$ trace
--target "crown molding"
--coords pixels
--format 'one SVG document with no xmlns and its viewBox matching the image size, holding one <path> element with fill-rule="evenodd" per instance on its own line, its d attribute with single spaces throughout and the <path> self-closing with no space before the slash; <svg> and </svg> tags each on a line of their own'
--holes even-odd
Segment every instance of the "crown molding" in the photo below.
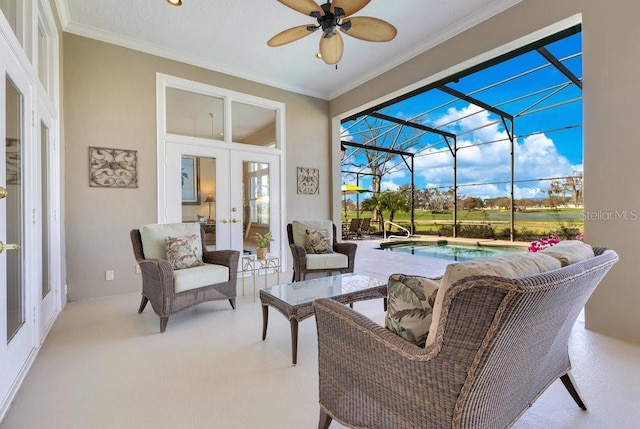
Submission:
<svg viewBox="0 0 640 429">
<path fill-rule="evenodd" d="M 300 94 L 328 100 L 326 93 L 289 85 L 280 81 L 267 79 L 263 76 L 205 58 L 170 49 L 165 47 L 131 38 L 102 30 L 91 26 L 83 25 L 72 22 L 68 22 L 65 31 L 69 33 L 112 44 L 145 53 L 161 57 L 218 72 L 285 90 Z"/>
<path fill-rule="evenodd" d="M 71 21 L 70 16 L 67 0 L 54 0 L 57 8 L 60 21 L 63 31 L 67 31 L 67 27 L 68 27 Z"/>
<path fill-rule="evenodd" d="M 238 68 L 206 58 L 189 54 L 157 45 L 109 32 L 90 26 L 79 24 L 72 21 L 69 12 L 67 0 L 55 0 L 58 10 L 63 30 L 70 33 L 161 57 L 222 73 L 284 90 L 325 100 L 331 100 L 381 75 L 399 65 L 423 53 L 490 18 L 521 2 L 523 0 L 497 0 L 466 18 L 446 28 L 430 38 L 399 55 L 340 86 L 335 87 L 332 91 L 318 91 L 291 85 L 278 80 L 266 78 L 259 74 Z"/>
</svg>

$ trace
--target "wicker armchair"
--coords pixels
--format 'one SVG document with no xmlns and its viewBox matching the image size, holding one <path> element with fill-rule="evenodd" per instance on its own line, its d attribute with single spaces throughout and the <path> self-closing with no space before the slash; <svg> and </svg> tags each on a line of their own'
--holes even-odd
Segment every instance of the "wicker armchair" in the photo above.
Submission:
<svg viewBox="0 0 640 429">
<path fill-rule="evenodd" d="M 319 220 L 309 220 L 307 221 L 295 221 L 287 225 L 288 239 L 293 258 L 293 281 L 300 281 L 305 279 L 306 274 L 311 273 L 325 273 L 328 275 L 334 272 L 345 273 L 350 273 L 354 272 L 355 257 L 357 245 L 354 243 L 337 242 L 337 228 L 331 221 Z M 323 229 L 333 235 L 329 237 L 332 244 L 333 254 L 308 254 L 305 248 L 304 234 L 305 228 Z"/>
<path fill-rule="evenodd" d="M 345 306 L 331 300 L 321 299 L 314 302 L 318 333 L 320 417 L 319 428 L 328 428 L 333 419 L 350 428 L 390 429 L 433 428 L 509 428 L 551 383 L 559 377 L 577 404 L 586 411 L 586 406 L 576 388 L 570 373 L 571 365 L 568 353 L 568 339 L 577 316 L 600 281 L 619 258 L 614 251 L 594 247 L 596 257 L 544 273 L 512 279 L 492 276 L 469 276 L 453 283 L 445 293 L 434 343 L 420 348 Z"/>
<path fill-rule="evenodd" d="M 209 251 L 203 250 L 203 258 L 204 266 L 179 270 L 182 277 L 182 287 L 176 292 L 175 273 L 173 267 L 162 255 L 156 254 L 160 250 L 152 250 L 148 242 L 144 245 L 140 230 L 134 229 L 130 233 L 135 258 L 141 269 L 142 277 L 142 297 L 138 312 L 142 313 L 149 301 L 154 311 L 160 318 L 160 333 L 164 332 L 170 316 L 178 312 L 203 302 L 215 300 L 228 300 L 234 310 L 235 308 L 239 252 L 230 250 Z M 203 230 L 197 223 L 184 224 L 148 225 L 142 228 L 164 226 L 174 229 L 177 236 L 195 232 L 200 234 L 202 249 L 206 249 Z M 219 280 L 212 284 L 207 284 L 207 280 L 213 278 Z M 145 248 L 152 257 L 145 257 Z"/>
</svg>

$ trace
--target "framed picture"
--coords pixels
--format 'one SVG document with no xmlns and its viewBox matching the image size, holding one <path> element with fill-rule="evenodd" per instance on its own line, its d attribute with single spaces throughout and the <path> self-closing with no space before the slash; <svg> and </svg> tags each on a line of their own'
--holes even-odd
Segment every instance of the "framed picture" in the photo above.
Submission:
<svg viewBox="0 0 640 429">
<path fill-rule="evenodd" d="M 182 197 L 182 204 L 187 205 L 191 204 L 195 205 L 200 204 L 200 200 L 199 196 L 200 192 L 200 185 L 199 158 L 195 156 L 183 155 L 181 161 L 181 175 Z"/>
<path fill-rule="evenodd" d="M 319 169 L 313 168 L 297 167 L 297 192 L 300 194 L 319 194 Z"/>
</svg>

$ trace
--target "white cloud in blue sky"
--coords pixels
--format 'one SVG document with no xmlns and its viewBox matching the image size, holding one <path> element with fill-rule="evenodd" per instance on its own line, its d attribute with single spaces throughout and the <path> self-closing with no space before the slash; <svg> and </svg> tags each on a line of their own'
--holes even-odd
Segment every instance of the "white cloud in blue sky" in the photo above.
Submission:
<svg viewBox="0 0 640 429">
<path fill-rule="evenodd" d="M 430 125 L 441 125 L 462 117 L 464 118 L 443 128 L 448 131 L 459 134 L 461 130 L 476 130 L 461 137 L 458 141 L 458 184 L 473 183 L 485 183 L 478 186 L 460 188 L 460 194 L 485 198 L 509 195 L 509 183 L 490 184 L 493 182 L 508 182 L 510 178 L 510 143 L 506 132 L 490 113 L 470 104 L 462 109 L 449 108 L 446 114 L 432 121 Z M 575 171 L 582 171 L 582 165 L 571 165 L 567 157 L 559 153 L 553 140 L 543 133 L 528 136 L 516 141 L 514 161 L 516 180 L 571 176 Z M 415 158 L 416 185 L 419 189 L 428 186 L 450 186 L 453 182 L 453 162 L 450 152 L 439 149 L 428 149 Z M 533 181 L 514 184 L 515 198 L 529 198 L 544 197 L 549 186 L 548 182 Z M 408 171 L 404 170 L 383 177 L 383 189 L 394 189 L 410 181 Z M 478 146 L 472 145 L 491 141 L 499 142 Z"/>
</svg>

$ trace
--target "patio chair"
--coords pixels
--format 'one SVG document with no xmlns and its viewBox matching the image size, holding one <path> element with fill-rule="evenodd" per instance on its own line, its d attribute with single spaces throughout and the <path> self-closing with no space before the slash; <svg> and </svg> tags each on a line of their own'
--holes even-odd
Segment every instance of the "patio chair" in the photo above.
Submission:
<svg viewBox="0 0 640 429">
<path fill-rule="evenodd" d="M 353 243 L 337 242 L 336 227 L 330 220 L 302 220 L 293 222 L 287 225 L 288 239 L 293 258 L 293 282 L 304 280 L 307 273 L 323 273 L 330 276 L 333 272 L 345 273 L 352 273 L 354 268 L 357 245 Z M 315 239 L 324 237 L 323 245 L 319 246 L 315 243 L 310 243 L 310 235 Z"/>
<path fill-rule="evenodd" d="M 370 230 L 371 226 L 371 218 L 363 218 L 359 229 L 359 236 L 362 237 L 366 234 L 369 238 L 371 238 L 371 234 Z"/>
<path fill-rule="evenodd" d="M 350 221 L 348 229 L 347 228 L 344 232 L 343 238 L 346 239 L 357 238 L 360 232 L 361 219 L 354 218 Z"/>
<path fill-rule="evenodd" d="M 571 374 L 568 340 L 577 317 L 597 285 L 619 258 L 615 251 L 594 247 L 595 256 L 562 267 L 559 261 L 553 269 L 538 263 L 538 275 L 533 269 L 514 278 L 488 274 L 489 270 L 463 273 L 464 263 L 449 265 L 437 291 L 425 348 L 330 299 L 319 299 L 313 302 L 317 325 L 319 371 L 320 429 L 327 429 L 333 419 L 350 428 L 388 429 L 423 428 L 509 428 L 558 377 L 579 407 L 586 411 L 585 402 L 578 392 Z M 459 270 L 460 278 L 447 274 Z M 505 268 L 505 260 L 497 268 Z M 547 259 L 553 256 L 541 254 Z"/>
<path fill-rule="evenodd" d="M 149 301 L 155 313 L 160 317 L 160 333 L 165 332 L 169 316 L 203 302 L 215 300 L 228 300 L 235 310 L 237 272 L 240 252 L 231 250 L 206 251 L 204 232 L 199 223 L 158 224 L 146 225 L 139 229 L 132 229 L 130 234 L 135 258 L 142 272 L 142 297 L 138 313 L 142 313 Z M 166 237 L 189 238 L 197 235 L 196 241 L 200 243 L 200 250 L 195 249 L 195 253 L 202 255 L 201 260 L 189 264 L 189 259 L 198 259 L 191 254 L 179 255 L 188 245 L 181 246 L 179 242 L 174 248 L 169 250 L 171 254 L 168 261 Z"/>
</svg>

